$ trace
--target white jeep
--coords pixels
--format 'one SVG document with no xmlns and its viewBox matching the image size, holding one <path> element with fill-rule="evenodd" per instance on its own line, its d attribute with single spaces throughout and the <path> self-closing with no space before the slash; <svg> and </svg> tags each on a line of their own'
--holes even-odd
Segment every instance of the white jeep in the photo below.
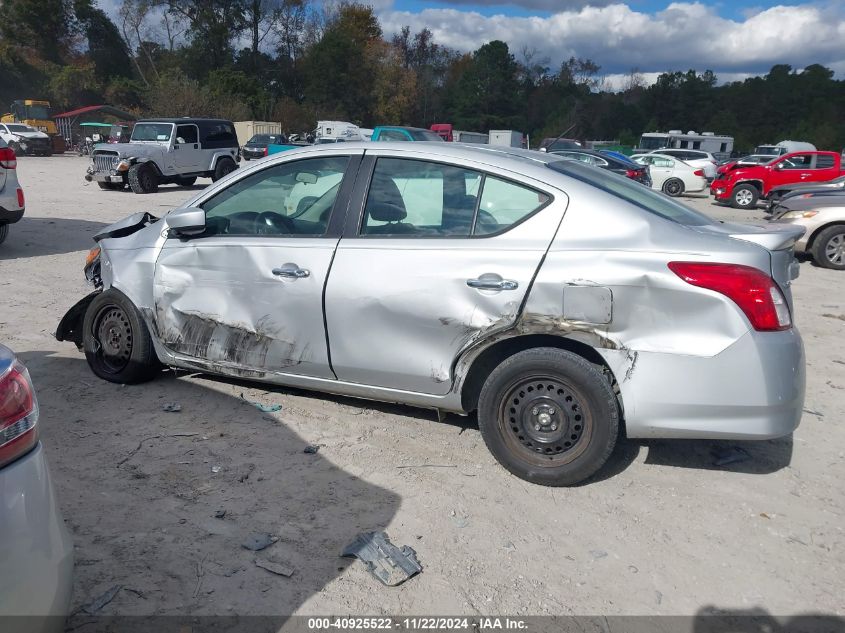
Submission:
<svg viewBox="0 0 845 633">
<path fill-rule="evenodd" d="M 198 177 L 207 177 L 215 181 L 235 170 L 240 159 L 238 142 L 234 126 L 230 120 L 181 118 L 146 120 L 136 122 L 129 143 L 98 144 L 92 153 L 92 162 L 86 174 L 86 180 L 97 182 L 101 189 L 123 190 L 127 185 L 136 193 L 154 193 L 161 184 L 193 185 Z"/>
</svg>

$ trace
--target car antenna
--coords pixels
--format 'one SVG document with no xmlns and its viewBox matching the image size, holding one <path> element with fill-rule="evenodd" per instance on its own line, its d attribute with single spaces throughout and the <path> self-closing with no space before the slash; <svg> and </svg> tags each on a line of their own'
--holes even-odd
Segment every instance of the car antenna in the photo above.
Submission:
<svg viewBox="0 0 845 633">
<path fill-rule="evenodd" d="M 576 127 L 577 123 L 573 123 L 571 126 L 564 131 L 549 144 L 550 147 L 555 145 L 553 144 L 555 143 L 567 134 L 574 128 Z"/>
</svg>

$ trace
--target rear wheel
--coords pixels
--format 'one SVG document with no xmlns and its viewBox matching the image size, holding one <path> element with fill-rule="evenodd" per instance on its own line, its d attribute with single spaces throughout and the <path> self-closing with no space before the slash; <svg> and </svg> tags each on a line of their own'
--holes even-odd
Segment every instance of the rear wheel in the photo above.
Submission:
<svg viewBox="0 0 845 633">
<path fill-rule="evenodd" d="M 85 312 L 83 328 L 83 347 L 89 366 L 98 377 L 111 382 L 129 384 L 144 382 L 153 379 L 160 369 L 159 362 L 154 352 L 150 335 L 136 308 L 126 296 L 112 288 L 95 297 Z"/>
<path fill-rule="evenodd" d="M 131 166 L 128 173 L 128 178 L 129 184 L 133 192 L 137 194 L 155 193 L 158 189 L 159 181 L 158 174 L 154 166 L 148 163 L 140 163 Z"/>
<path fill-rule="evenodd" d="M 734 208 L 747 209 L 751 209 L 755 208 L 759 197 L 759 191 L 752 185 L 744 184 L 736 187 L 733 192 L 731 199 L 731 203 Z"/>
<path fill-rule="evenodd" d="M 219 180 L 236 169 L 237 167 L 234 161 L 228 158 L 222 158 L 217 163 L 213 173 L 212 180 L 215 182 Z"/>
<path fill-rule="evenodd" d="M 4 242 L 8 235 L 9 227 L 7 223 L 0 223 L 0 245 Z"/>
<path fill-rule="evenodd" d="M 537 348 L 521 352 L 507 359 L 490 374 L 480 393 L 478 416 L 480 430 L 488 448 L 497 460 L 514 475 L 531 482 L 551 486 L 564 486 L 579 483 L 594 474 L 606 462 L 617 440 L 619 420 L 619 409 L 615 394 L 604 374 L 593 364 L 570 352 L 554 348 Z"/>
<path fill-rule="evenodd" d="M 684 191 L 684 183 L 680 179 L 676 178 L 671 178 L 665 181 L 662 188 L 663 192 L 670 196 L 675 197 L 680 196 Z"/>
<path fill-rule="evenodd" d="M 813 240 L 812 254 L 814 259 L 818 265 L 837 270 L 845 270 L 845 225 L 835 225 L 825 229 Z"/>
</svg>

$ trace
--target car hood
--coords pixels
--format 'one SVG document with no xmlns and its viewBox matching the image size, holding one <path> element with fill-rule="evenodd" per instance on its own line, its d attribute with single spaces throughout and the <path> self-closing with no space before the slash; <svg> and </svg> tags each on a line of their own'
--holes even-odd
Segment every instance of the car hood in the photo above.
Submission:
<svg viewBox="0 0 845 633">
<path fill-rule="evenodd" d="M 109 238 L 121 238 L 126 237 L 135 233 L 146 227 L 159 221 L 159 218 L 147 212 L 138 212 L 114 223 L 106 227 L 94 235 L 93 238 L 96 242 Z"/>
<path fill-rule="evenodd" d="M 159 156 L 163 154 L 166 148 L 159 144 L 152 143 L 148 144 L 144 143 L 117 143 L 113 144 L 99 144 L 95 147 L 95 151 L 113 152 L 118 154 L 120 158 L 139 157 L 148 157 Z"/>
<path fill-rule="evenodd" d="M 785 198 L 778 202 L 773 208 L 778 213 L 787 210 L 803 210 L 822 207 L 833 206 L 845 206 L 845 194 L 841 193 L 837 194 L 832 193 L 828 194 L 818 193 L 810 195 L 803 194 L 798 196 Z"/>
<path fill-rule="evenodd" d="M 33 139 L 48 139 L 49 137 L 48 135 L 40 131 L 33 131 L 31 132 L 10 132 L 11 134 L 22 138 Z"/>
</svg>

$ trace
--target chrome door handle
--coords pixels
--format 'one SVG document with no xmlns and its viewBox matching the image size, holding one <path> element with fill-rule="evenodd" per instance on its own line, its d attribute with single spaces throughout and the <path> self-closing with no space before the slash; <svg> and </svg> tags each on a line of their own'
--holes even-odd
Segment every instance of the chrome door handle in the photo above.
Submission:
<svg viewBox="0 0 845 633">
<path fill-rule="evenodd" d="M 466 282 L 467 286 L 477 289 L 494 290 L 514 290 L 518 288 L 518 282 L 513 280 L 503 280 L 479 278 L 477 279 L 468 279 Z"/>
<path fill-rule="evenodd" d="M 306 269 L 302 269 L 298 267 L 281 267 L 272 269 L 272 274 L 279 277 L 285 278 L 298 279 L 310 277 L 310 271 Z"/>
</svg>

